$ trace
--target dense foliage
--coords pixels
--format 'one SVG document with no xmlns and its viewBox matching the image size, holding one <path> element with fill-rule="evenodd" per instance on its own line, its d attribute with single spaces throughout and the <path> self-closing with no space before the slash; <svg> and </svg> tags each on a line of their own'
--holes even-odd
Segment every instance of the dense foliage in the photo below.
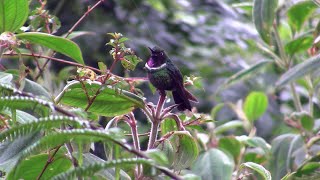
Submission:
<svg viewBox="0 0 320 180">
<path fill-rule="evenodd" d="M 315 0 L 292 0 L 288 1 L 258 0 L 244 2 L 233 0 L 218 1 L 212 0 L 177 1 L 163 0 L 120 0 L 56 1 L 0 0 L 0 176 L 6 179 L 207 179 L 227 180 L 234 179 L 320 179 L 319 140 L 320 111 L 319 100 L 319 76 L 320 58 L 318 54 L 320 39 L 319 2 Z M 178 112 L 169 92 L 164 99 L 148 81 L 143 66 L 149 55 L 146 46 L 162 46 L 184 75 L 184 85 L 197 96 L 199 103 L 190 111 Z"/>
</svg>

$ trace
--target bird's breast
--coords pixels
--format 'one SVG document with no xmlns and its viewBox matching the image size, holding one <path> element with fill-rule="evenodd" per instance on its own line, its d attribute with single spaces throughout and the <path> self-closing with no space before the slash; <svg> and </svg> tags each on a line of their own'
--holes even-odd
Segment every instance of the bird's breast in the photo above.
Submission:
<svg viewBox="0 0 320 180">
<path fill-rule="evenodd" d="M 154 72 L 149 72 L 148 75 L 149 80 L 153 86 L 154 86 L 158 89 L 163 90 L 173 90 L 174 84 L 173 80 L 168 71 L 165 67 L 164 69 Z"/>
</svg>

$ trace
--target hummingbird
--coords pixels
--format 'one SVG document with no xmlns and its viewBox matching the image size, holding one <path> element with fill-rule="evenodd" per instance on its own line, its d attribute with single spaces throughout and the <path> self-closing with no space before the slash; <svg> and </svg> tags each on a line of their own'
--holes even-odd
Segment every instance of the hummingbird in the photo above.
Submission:
<svg viewBox="0 0 320 180">
<path fill-rule="evenodd" d="M 173 63 L 167 55 L 165 51 L 157 46 L 152 48 L 148 47 L 151 52 L 151 57 L 146 61 L 145 68 L 148 73 L 148 78 L 152 85 L 159 91 L 160 95 L 165 95 L 166 91 L 172 91 L 173 98 L 176 104 L 178 105 L 177 108 L 179 111 L 183 111 L 187 109 L 191 111 L 191 105 L 189 100 L 196 102 L 198 102 L 196 98 L 184 87 L 183 79 L 182 75 L 180 71 Z"/>
</svg>

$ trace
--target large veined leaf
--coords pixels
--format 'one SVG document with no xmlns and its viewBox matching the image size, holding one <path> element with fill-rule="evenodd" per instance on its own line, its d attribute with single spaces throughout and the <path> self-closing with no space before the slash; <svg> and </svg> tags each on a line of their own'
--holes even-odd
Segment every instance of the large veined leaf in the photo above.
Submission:
<svg viewBox="0 0 320 180">
<path fill-rule="evenodd" d="M 262 166 L 258 164 L 251 162 L 247 162 L 242 164 L 241 163 L 240 168 L 247 167 L 245 168 L 249 168 L 257 172 L 262 176 L 264 180 L 272 180 L 270 172 L 267 170 Z"/>
<path fill-rule="evenodd" d="M 198 148 L 197 144 L 195 140 L 188 132 L 176 131 L 169 139 L 172 145 L 173 149 L 175 153 L 173 162 L 172 167 L 176 170 L 181 170 L 190 167 L 194 162 L 198 156 L 199 151 Z"/>
<path fill-rule="evenodd" d="M 277 80 L 276 86 L 278 86 L 280 87 L 285 85 L 299 78 L 303 77 L 303 76 L 312 72 L 315 70 L 319 69 L 320 65 L 320 55 L 317 55 L 306 60 L 290 69 L 282 75 L 278 81 Z"/>
<path fill-rule="evenodd" d="M 32 156 L 20 162 L 14 170 L 15 171 L 11 171 L 7 177 L 7 179 L 17 179 L 32 180 L 37 179 L 48 159 L 49 154 L 40 154 L 38 155 Z M 72 164 L 68 157 L 62 154 L 57 154 L 54 159 L 50 164 L 48 168 L 44 173 L 41 178 L 42 179 L 50 179 L 54 176 L 62 172 L 66 171 L 72 167 Z"/>
<path fill-rule="evenodd" d="M 232 175 L 233 171 L 235 165 L 233 159 L 227 155 L 222 151 L 218 149 L 210 149 L 199 156 L 199 157 L 192 167 L 192 171 L 196 174 L 201 176 L 203 178 L 201 179 L 228 180 L 232 179 Z"/>
<path fill-rule="evenodd" d="M 23 33 L 16 35 L 16 37 L 22 40 L 26 40 L 32 43 L 41 45 L 70 57 L 79 63 L 84 64 L 81 51 L 78 45 L 69 39 L 56 36 L 44 33 L 36 32 L 29 32 L 27 33 Z"/>
<path fill-rule="evenodd" d="M 317 6 L 315 3 L 309 0 L 305 1 L 302 1 L 290 7 L 287 12 L 289 24 L 294 31 L 300 31 L 303 26 L 303 25 L 311 14 L 316 10 Z"/>
<path fill-rule="evenodd" d="M 253 20 L 256 28 L 262 39 L 268 44 L 270 43 L 271 39 L 271 31 L 273 23 L 275 16 L 275 12 L 278 4 L 278 0 L 256 0 L 254 1 L 253 12 Z"/>
<path fill-rule="evenodd" d="M 29 4 L 28 0 L 1 0 L 0 3 L 0 34 L 5 31 L 14 32 L 20 28 L 24 24 L 27 19 L 29 11 Z"/>
<path fill-rule="evenodd" d="M 91 112 L 106 116 L 115 116 L 125 114 L 132 111 L 136 107 L 140 107 L 140 108 L 144 107 L 144 103 L 142 99 L 138 96 L 125 90 L 115 89 L 105 86 L 101 88 L 101 84 L 94 83 L 90 83 L 84 82 L 87 91 L 90 98 L 94 97 L 96 93 L 100 88 L 101 90 L 88 110 L 88 112 Z M 88 104 L 88 99 L 79 81 L 67 86 L 62 96 L 61 103 L 71 106 L 78 107 L 85 109 Z"/>
</svg>

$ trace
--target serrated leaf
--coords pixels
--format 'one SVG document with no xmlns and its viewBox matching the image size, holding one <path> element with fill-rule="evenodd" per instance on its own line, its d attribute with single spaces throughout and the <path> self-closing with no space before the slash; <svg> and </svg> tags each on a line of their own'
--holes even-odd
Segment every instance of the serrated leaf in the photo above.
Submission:
<svg viewBox="0 0 320 180">
<path fill-rule="evenodd" d="M 78 176 L 85 177 L 91 177 L 97 172 L 101 170 L 118 166 L 123 166 L 131 164 L 133 165 L 138 164 L 152 164 L 152 161 L 146 159 L 140 158 L 133 158 L 129 159 L 121 159 L 109 161 L 102 163 L 92 163 L 88 165 L 83 166 L 74 168 L 58 175 L 52 178 L 55 180 L 59 180 L 72 179 Z"/>
<path fill-rule="evenodd" d="M 70 57 L 80 64 L 84 64 L 83 58 L 82 57 L 82 53 L 78 45 L 72 41 L 68 39 L 44 33 L 36 32 L 30 32 L 26 33 L 22 33 L 15 36 L 22 40 L 26 40 L 34 44 L 38 44 L 63 54 Z"/>
<path fill-rule="evenodd" d="M 139 107 L 141 108 L 144 107 L 144 101 L 138 96 L 134 94 L 124 90 L 116 89 L 110 89 L 112 87 L 104 86 L 88 110 L 88 112 L 97 113 L 97 114 L 111 117 L 112 116 L 122 115 L 132 111 L 134 108 Z M 86 95 L 83 89 L 82 90 L 82 85 L 78 82 L 74 81 L 72 85 L 67 86 L 67 88 L 62 96 L 61 103 L 67 105 L 84 109 L 88 106 L 88 100 Z M 102 86 L 93 82 L 90 84 L 84 81 L 88 95 L 92 98 L 96 93 L 100 87 Z"/>
<path fill-rule="evenodd" d="M 262 92 L 251 92 L 247 97 L 244 103 L 244 105 L 243 110 L 245 114 L 249 121 L 254 122 L 252 121 L 256 120 L 262 116 L 265 112 L 268 106 L 268 97 Z"/>
<path fill-rule="evenodd" d="M 0 34 L 6 31 L 13 32 L 17 31 L 20 27 L 22 27 L 26 20 L 27 20 L 29 11 L 29 4 L 28 0 L 1 0 L 0 3 Z"/>
<path fill-rule="evenodd" d="M 302 1 L 290 7 L 287 12 L 289 24 L 294 31 L 299 31 L 302 29 L 303 25 L 310 15 L 316 10 L 317 6 L 311 1 L 307 0 L 308 1 Z"/>
<path fill-rule="evenodd" d="M 255 75 L 257 72 L 270 63 L 274 61 L 265 60 L 267 61 L 262 61 L 255 64 L 248 68 L 244 69 L 233 75 L 229 78 L 218 88 L 217 92 L 219 92 L 224 89 L 236 83 L 240 82 L 240 81 L 251 77 Z"/>
<path fill-rule="evenodd" d="M 125 69 L 130 70 L 134 70 L 136 66 L 139 62 L 142 62 L 142 60 L 138 57 L 135 55 L 126 55 L 121 61 L 121 63 Z"/>
<path fill-rule="evenodd" d="M 276 86 L 280 87 L 285 85 L 297 79 L 302 77 L 307 74 L 311 73 L 315 70 L 319 69 L 320 65 L 320 55 L 318 55 L 308 59 L 293 67 L 283 74 L 280 78 L 276 83 Z"/>
<path fill-rule="evenodd" d="M 256 28 L 262 39 L 268 44 L 270 44 L 271 40 L 271 31 L 273 23 L 275 16 L 275 12 L 278 4 L 278 0 L 254 0 L 253 13 L 253 20 Z"/>
<path fill-rule="evenodd" d="M 258 164 L 251 162 L 245 162 L 247 163 L 242 163 L 240 166 L 240 168 L 246 167 L 251 169 L 257 172 L 262 176 L 264 180 L 272 180 L 270 172 L 267 170 L 262 166 Z"/>
<path fill-rule="evenodd" d="M 61 124 L 65 123 L 73 126 L 74 127 L 80 126 L 89 122 L 81 121 L 76 118 L 64 116 L 51 116 L 49 117 L 41 118 L 37 120 L 22 124 L 11 128 L 7 130 L 0 133 L 0 142 L 7 141 L 12 141 L 17 138 L 25 136 L 33 132 L 42 130 L 46 130 L 61 126 Z"/>
<path fill-rule="evenodd" d="M 14 141 L 10 142 L 6 142 L 0 143 L 0 171 L 3 171 L 8 173 L 15 165 L 19 158 L 23 155 L 23 151 L 26 149 L 40 138 L 40 134 L 37 132 L 33 132 L 32 134 L 28 134 L 24 136 L 14 139 Z"/>
<path fill-rule="evenodd" d="M 233 159 L 227 155 L 222 151 L 218 149 L 209 149 L 209 150 L 200 155 L 196 162 L 194 164 L 192 168 L 192 172 L 202 177 L 202 179 L 223 180 L 228 180 L 232 179 L 232 175 L 233 171 L 235 165 Z"/>
<path fill-rule="evenodd" d="M 21 110 L 27 110 L 25 109 L 31 110 L 44 116 L 48 116 L 50 111 L 54 109 L 53 107 L 53 103 L 37 98 L 26 97 L 20 96 L 7 96 L 3 97 L 0 97 L 0 110 L 7 109 L 5 108 Z"/>
</svg>

